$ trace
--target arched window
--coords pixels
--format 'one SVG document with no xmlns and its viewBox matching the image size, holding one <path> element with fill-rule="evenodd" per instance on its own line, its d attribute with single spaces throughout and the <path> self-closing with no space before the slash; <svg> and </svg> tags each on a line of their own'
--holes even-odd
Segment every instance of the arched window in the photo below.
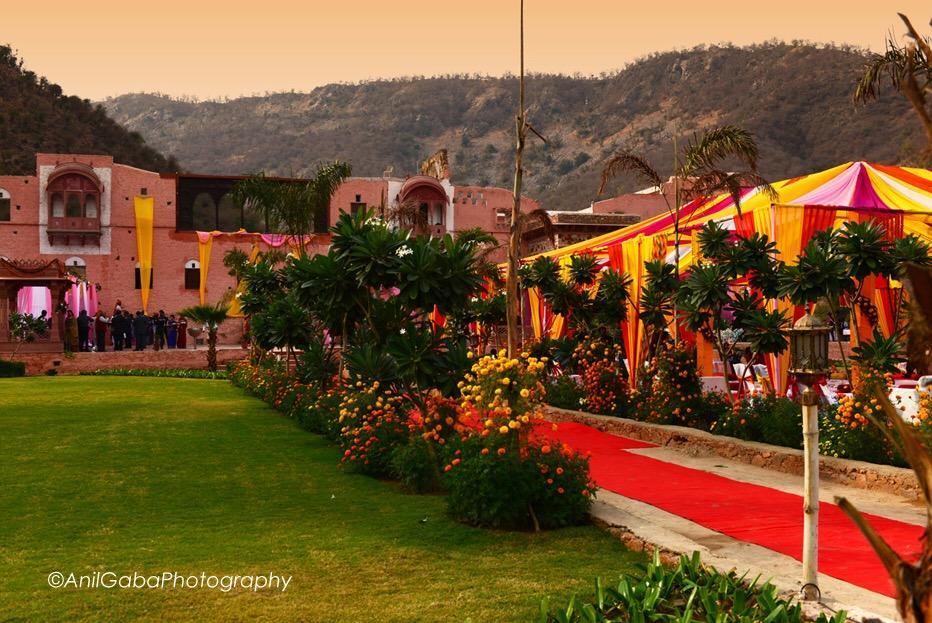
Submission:
<svg viewBox="0 0 932 623">
<path fill-rule="evenodd" d="M 3 188 L 0 188 L 0 221 L 11 221 L 11 194 Z"/>
<path fill-rule="evenodd" d="M 65 266 L 67 271 L 83 279 L 86 279 L 86 263 L 81 257 L 70 257 L 65 262 Z"/>
<path fill-rule="evenodd" d="M 134 285 L 135 289 L 141 289 L 141 280 L 140 265 L 138 262 L 135 264 L 134 277 L 135 283 Z M 154 289 L 154 269 L 150 267 L 150 289 Z"/>
<path fill-rule="evenodd" d="M 200 286 L 200 265 L 198 261 L 193 259 L 185 262 L 184 281 L 184 288 L 190 290 L 199 290 Z"/>
<path fill-rule="evenodd" d="M 92 168 L 76 163 L 70 163 L 59 167 L 50 175 L 47 190 L 49 201 L 51 218 L 99 219 L 101 184 Z"/>
</svg>

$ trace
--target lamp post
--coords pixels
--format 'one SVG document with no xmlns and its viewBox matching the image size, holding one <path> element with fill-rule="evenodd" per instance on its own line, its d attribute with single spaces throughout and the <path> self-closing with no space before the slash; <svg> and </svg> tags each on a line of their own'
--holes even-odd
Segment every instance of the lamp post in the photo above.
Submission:
<svg viewBox="0 0 932 623">
<path fill-rule="evenodd" d="M 802 599 L 812 601 L 820 599 L 818 583 L 818 519 L 819 509 L 818 394 L 811 388 L 818 378 L 828 372 L 828 339 L 829 327 L 815 316 L 807 313 L 795 323 L 790 332 L 790 366 L 788 372 L 794 375 L 798 382 L 806 386 L 801 396 L 802 412 L 804 463 L 804 528 L 802 562 L 803 566 L 803 586 L 801 592 Z"/>
</svg>

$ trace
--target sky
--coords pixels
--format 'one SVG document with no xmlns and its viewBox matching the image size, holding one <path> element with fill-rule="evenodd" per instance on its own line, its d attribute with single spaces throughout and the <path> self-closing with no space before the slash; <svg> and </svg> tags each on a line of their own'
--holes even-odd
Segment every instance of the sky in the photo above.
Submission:
<svg viewBox="0 0 932 623">
<path fill-rule="evenodd" d="M 29 69 L 62 86 L 65 92 L 94 100 L 139 91 L 205 98 L 259 94 L 269 91 L 306 91 L 323 84 L 405 76 L 462 73 L 493 75 L 518 72 L 518 0 L 465 0 L 459 3 L 434 0 L 262 1 L 217 0 L 96 1 L 50 0 L 44 3 L 6 2 L 0 11 L 0 42 L 13 46 Z M 637 2 L 622 0 L 526 0 L 526 66 L 529 71 L 592 74 L 614 70 L 649 53 L 724 42 L 747 44 L 773 39 L 847 43 L 880 51 L 889 32 L 903 33 L 896 11 L 905 12 L 920 28 L 931 18 L 929 0 L 897 0 L 894 4 L 872 0 L 783 0 L 772 2 L 728 0 Z"/>
</svg>

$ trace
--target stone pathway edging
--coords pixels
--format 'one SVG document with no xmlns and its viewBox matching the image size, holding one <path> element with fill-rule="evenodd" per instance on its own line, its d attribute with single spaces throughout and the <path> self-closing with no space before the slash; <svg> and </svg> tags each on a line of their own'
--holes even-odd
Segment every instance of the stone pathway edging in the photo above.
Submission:
<svg viewBox="0 0 932 623">
<path fill-rule="evenodd" d="M 800 450 L 741 440 L 681 426 L 653 424 L 627 419 L 552 407 L 547 407 L 549 419 L 556 421 L 571 421 L 591 426 L 602 431 L 671 448 L 693 456 L 713 456 L 785 473 L 803 475 L 803 456 Z M 820 474 L 822 478 L 845 485 L 870 490 L 887 492 L 912 500 L 920 499 L 921 492 L 914 473 L 909 469 L 823 456 L 820 460 Z"/>
</svg>

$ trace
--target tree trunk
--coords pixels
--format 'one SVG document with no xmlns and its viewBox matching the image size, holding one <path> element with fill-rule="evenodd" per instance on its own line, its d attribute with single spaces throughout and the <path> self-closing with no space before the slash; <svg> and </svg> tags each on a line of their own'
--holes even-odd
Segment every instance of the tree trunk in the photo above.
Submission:
<svg viewBox="0 0 932 623">
<path fill-rule="evenodd" d="M 523 155 L 526 133 L 524 75 L 524 1 L 520 2 L 520 63 L 518 111 L 515 119 L 516 131 L 515 173 L 508 253 L 508 262 L 506 278 L 507 349 L 509 358 L 517 356 L 519 345 L 519 340 L 517 323 L 519 311 L 517 275 L 520 238 L 519 219 L 523 178 Z"/>
<path fill-rule="evenodd" d="M 208 350 L 207 354 L 208 370 L 215 372 L 217 371 L 217 353 L 216 349 L 217 335 L 217 330 L 212 328 L 208 332 Z"/>
</svg>

